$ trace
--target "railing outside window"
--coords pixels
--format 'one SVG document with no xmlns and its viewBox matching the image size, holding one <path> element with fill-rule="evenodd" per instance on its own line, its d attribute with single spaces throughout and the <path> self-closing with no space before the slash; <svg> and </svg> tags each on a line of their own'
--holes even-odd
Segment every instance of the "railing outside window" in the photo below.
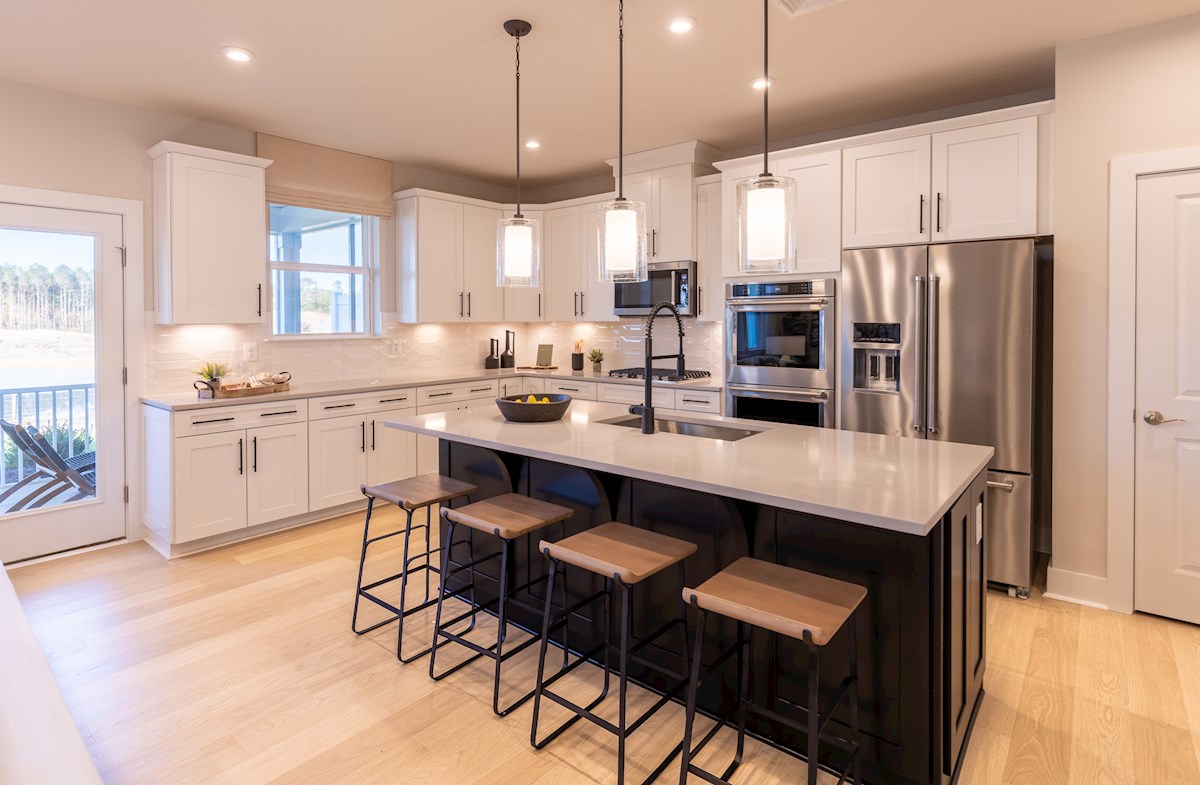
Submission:
<svg viewBox="0 0 1200 785">
<path fill-rule="evenodd" d="M 69 458 L 95 449 L 96 396 L 94 383 L 83 384 L 0 389 L 0 418 L 21 426 L 35 426 L 61 456 Z M 0 430 L 0 486 L 14 482 L 36 470 L 33 463 Z"/>
</svg>

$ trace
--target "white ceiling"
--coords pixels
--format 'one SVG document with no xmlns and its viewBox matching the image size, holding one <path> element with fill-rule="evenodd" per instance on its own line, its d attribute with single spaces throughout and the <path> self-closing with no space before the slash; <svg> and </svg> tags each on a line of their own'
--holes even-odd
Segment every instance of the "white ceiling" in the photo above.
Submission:
<svg viewBox="0 0 1200 785">
<path fill-rule="evenodd" d="M 523 42 L 523 131 L 544 145 L 522 157 L 530 188 L 605 174 L 603 159 L 616 154 L 616 0 L 470 0 L 425 2 L 368 0 L 65 0 L 6 3 L 0 33 L 0 77 L 79 94 L 177 113 L 496 183 L 509 182 L 513 168 L 513 46 L 501 23 L 508 18 L 528 19 L 534 30 Z M 1054 45 L 1197 12 L 1198 0 L 851 0 L 793 19 L 772 3 L 772 137 L 786 138 L 1052 86 Z M 761 71 L 761 4 L 756 0 L 628 0 L 626 4 L 626 151 L 636 151 L 696 138 L 728 150 L 755 144 L 761 136 L 761 93 L 748 89 L 749 80 Z M 666 19 L 682 12 L 698 20 L 695 30 L 683 37 L 666 31 Z M 258 56 L 250 65 L 230 63 L 219 52 L 224 45 L 245 46 Z"/>
</svg>

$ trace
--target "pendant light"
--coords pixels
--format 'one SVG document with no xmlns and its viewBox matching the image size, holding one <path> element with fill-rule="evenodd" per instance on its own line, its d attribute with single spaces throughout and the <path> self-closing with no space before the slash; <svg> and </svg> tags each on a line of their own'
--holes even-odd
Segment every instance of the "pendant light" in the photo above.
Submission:
<svg viewBox="0 0 1200 785">
<path fill-rule="evenodd" d="M 601 281 L 624 282 L 642 282 L 647 280 L 645 203 L 626 200 L 623 190 L 623 92 L 624 80 L 623 63 L 624 23 L 623 0 L 619 0 L 619 64 L 618 161 L 617 198 L 601 205 L 598 223 L 598 241 L 599 277 Z"/>
<path fill-rule="evenodd" d="M 520 157 L 521 153 L 520 116 L 520 39 L 531 31 L 531 24 L 522 20 L 509 20 L 504 23 L 504 30 L 515 39 L 516 68 L 516 210 L 513 217 L 500 219 L 497 223 L 497 285 L 504 287 L 540 287 L 540 266 L 541 232 L 540 220 L 524 217 L 521 211 Z"/>
<path fill-rule="evenodd" d="M 793 220 L 796 186 L 794 178 L 770 174 L 768 162 L 768 97 L 771 83 L 768 67 L 768 0 L 764 0 L 763 75 L 763 172 L 758 176 L 739 181 L 736 187 L 739 239 L 739 271 L 743 273 L 787 273 L 795 270 L 795 242 Z"/>
</svg>

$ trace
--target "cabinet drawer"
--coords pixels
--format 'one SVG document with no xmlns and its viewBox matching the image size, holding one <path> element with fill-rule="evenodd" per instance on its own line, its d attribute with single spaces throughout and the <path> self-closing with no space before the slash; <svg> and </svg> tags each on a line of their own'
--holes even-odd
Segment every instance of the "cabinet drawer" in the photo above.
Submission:
<svg viewBox="0 0 1200 785">
<path fill-rule="evenodd" d="M 675 408 L 679 410 L 720 414 L 721 406 L 721 393 L 717 391 L 698 391 L 676 390 L 674 394 L 675 400 Z"/>
<path fill-rule="evenodd" d="M 521 391 L 525 393 L 541 393 L 546 391 L 546 379 L 538 377 L 523 377 L 521 381 Z"/>
<path fill-rule="evenodd" d="M 642 404 L 644 400 L 644 387 L 635 385 L 615 384 L 599 384 L 597 401 L 625 404 Z M 652 406 L 659 408 L 671 409 L 675 407 L 675 397 L 672 390 L 654 387 L 652 391 Z"/>
<path fill-rule="evenodd" d="M 363 414 L 384 409 L 407 408 L 416 407 L 416 395 L 413 388 L 397 388 L 376 390 L 364 393 L 316 397 L 309 400 L 310 419 L 316 420 L 352 414 Z"/>
<path fill-rule="evenodd" d="M 306 421 L 308 417 L 308 400 L 297 399 L 270 403 L 215 407 L 208 409 L 187 410 L 175 413 L 175 437 L 182 437 L 264 426 Z"/>
<path fill-rule="evenodd" d="M 478 398 L 494 398 L 498 396 L 498 383 L 494 381 L 480 381 L 476 382 L 431 386 L 417 388 L 417 405 L 423 407 L 429 405 L 458 402 Z"/>
<path fill-rule="evenodd" d="M 597 392 L 597 384 L 593 382 L 562 381 L 553 379 L 546 380 L 545 393 L 563 393 L 582 400 L 596 400 Z"/>
</svg>

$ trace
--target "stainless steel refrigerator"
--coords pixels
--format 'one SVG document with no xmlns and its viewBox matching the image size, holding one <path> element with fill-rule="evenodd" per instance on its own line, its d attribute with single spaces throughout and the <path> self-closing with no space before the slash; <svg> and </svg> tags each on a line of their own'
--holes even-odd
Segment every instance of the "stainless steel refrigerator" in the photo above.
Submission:
<svg viewBox="0 0 1200 785">
<path fill-rule="evenodd" d="M 989 467 L 985 550 L 989 581 L 1009 585 L 1011 593 L 1027 597 L 1032 578 L 1033 534 L 1036 521 L 1048 522 L 1050 467 L 1049 391 L 1051 274 L 1052 243 L 1047 240 L 1022 239 L 847 251 L 843 255 L 840 415 L 843 429 L 993 446 L 996 453 Z"/>
</svg>

